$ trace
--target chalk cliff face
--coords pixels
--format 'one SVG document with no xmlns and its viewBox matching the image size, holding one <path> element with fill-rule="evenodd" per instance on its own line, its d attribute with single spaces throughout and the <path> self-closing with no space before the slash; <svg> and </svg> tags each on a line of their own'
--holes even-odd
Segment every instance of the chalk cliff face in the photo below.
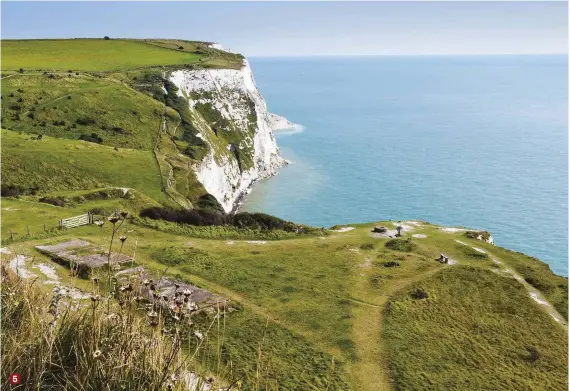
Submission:
<svg viewBox="0 0 570 391">
<path fill-rule="evenodd" d="M 279 167 L 286 163 L 280 155 L 273 132 L 276 121 L 282 126 L 286 120 L 277 121 L 267 111 L 266 103 L 257 88 L 248 62 L 244 61 L 242 69 L 177 70 L 170 73 L 169 78 L 179 89 L 178 94 L 185 97 L 188 101 L 193 119 L 193 123 L 198 131 L 198 136 L 210 146 L 209 154 L 195 167 L 197 177 L 207 191 L 215 197 L 227 212 L 233 210 L 242 197 L 249 192 L 252 186 L 256 181 L 276 174 Z"/>
</svg>

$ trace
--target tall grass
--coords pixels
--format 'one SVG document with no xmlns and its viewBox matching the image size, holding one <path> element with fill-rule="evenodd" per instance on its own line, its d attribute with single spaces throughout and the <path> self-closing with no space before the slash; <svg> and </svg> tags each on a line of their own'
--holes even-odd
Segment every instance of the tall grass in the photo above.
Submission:
<svg viewBox="0 0 570 391">
<path fill-rule="evenodd" d="M 204 378 L 192 374 L 200 365 L 194 361 L 207 330 L 193 330 L 191 317 L 198 312 L 196 305 L 188 300 L 190 292 L 179 292 L 172 298 L 167 300 L 156 292 L 153 281 L 141 281 L 139 275 L 117 286 L 112 299 L 97 294 L 106 288 L 100 288 L 98 278 L 93 280 L 94 291 L 88 303 L 74 301 L 66 293 L 65 288 L 55 287 L 51 296 L 45 294 L 45 290 L 33 281 L 22 279 L 2 264 L 1 270 L 2 280 L 1 304 L 2 326 L 1 332 L 2 348 L 2 388 L 14 390 L 143 390 L 200 390 L 205 383 L 216 383 L 218 378 L 228 376 L 220 374 L 225 369 L 220 366 L 217 376 Z M 22 384 L 10 388 L 8 381 L 10 373 L 19 373 L 22 377 Z M 151 302 L 144 300 L 142 294 L 145 286 L 152 294 Z M 220 312 L 210 323 L 212 328 Z"/>
</svg>

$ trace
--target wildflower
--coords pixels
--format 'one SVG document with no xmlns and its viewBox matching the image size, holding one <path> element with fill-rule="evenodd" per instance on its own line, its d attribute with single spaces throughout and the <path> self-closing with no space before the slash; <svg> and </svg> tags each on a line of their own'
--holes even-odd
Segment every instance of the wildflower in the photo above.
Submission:
<svg viewBox="0 0 570 391">
<path fill-rule="evenodd" d="M 101 296 L 99 295 L 94 295 L 96 296 L 91 296 L 90 298 L 92 302 L 96 302 L 101 300 Z"/>
<path fill-rule="evenodd" d="M 183 292 L 183 293 L 185 296 L 189 296 L 193 293 L 192 292 L 191 290 L 187 288 L 187 290 L 186 288 Z"/>
<path fill-rule="evenodd" d="M 151 320 L 149 324 L 150 324 L 151 327 L 155 327 L 158 326 L 158 321 L 154 320 Z"/>
<path fill-rule="evenodd" d="M 97 284 L 100 280 L 99 277 L 92 277 L 91 279 L 93 282 Z"/>
<path fill-rule="evenodd" d="M 124 220 L 128 215 L 128 212 L 126 211 L 122 211 L 121 210 L 120 215 Z"/>
<path fill-rule="evenodd" d="M 200 340 L 204 339 L 203 338 L 203 334 L 200 331 L 196 330 L 195 332 L 194 330 L 194 335 Z"/>
<path fill-rule="evenodd" d="M 96 350 L 93 354 L 93 358 L 97 359 L 98 358 L 102 355 L 102 352 L 100 350 Z"/>
<path fill-rule="evenodd" d="M 129 284 L 122 286 L 119 290 L 122 292 L 129 292 L 133 290 L 132 284 L 130 282 Z"/>
<path fill-rule="evenodd" d="M 211 377 L 208 377 L 205 379 L 207 384 L 212 384 L 214 382 L 214 378 L 210 376 Z"/>
<path fill-rule="evenodd" d="M 197 307 L 196 303 L 192 302 L 188 302 L 187 305 L 187 309 L 191 312 L 193 312 L 197 310 L 198 309 L 198 305 Z"/>
<path fill-rule="evenodd" d="M 127 240 L 127 236 L 120 236 L 120 238 L 119 238 L 122 243 L 123 243 Z"/>
<path fill-rule="evenodd" d="M 173 373 L 171 376 L 171 381 L 174 382 L 178 381 L 178 377 L 176 373 Z"/>
<path fill-rule="evenodd" d="M 108 218 L 108 219 L 112 224 L 116 224 L 119 220 L 119 217 L 115 215 L 113 215 Z"/>
<path fill-rule="evenodd" d="M 104 221 L 100 220 L 98 220 L 93 223 L 99 227 L 102 227 L 104 225 Z"/>
<path fill-rule="evenodd" d="M 147 315 L 149 318 L 153 319 L 158 317 L 158 313 L 154 311 L 150 311 Z"/>
<path fill-rule="evenodd" d="M 174 319 L 172 320 L 179 321 L 180 321 L 180 317 L 176 315 L 175 314 L 172 318 Z"/>
<path fill-rule="evenodd" d="M 172 383 L 169 383 L 166 385 L 166 389 L 169 391 L 173 390 L 173 385 Z"/>
</svg>

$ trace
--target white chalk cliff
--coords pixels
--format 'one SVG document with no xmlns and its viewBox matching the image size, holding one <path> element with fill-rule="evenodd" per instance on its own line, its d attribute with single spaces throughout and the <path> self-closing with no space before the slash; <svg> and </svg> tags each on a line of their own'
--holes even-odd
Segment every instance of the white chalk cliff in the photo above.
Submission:
<svg viewBox="0 0 570 391">
<path fill-rule="evenodd" d="M 243 66 L 240 70 L 231 69 L 181 70 L 173 71 L 168 78 L 179 88 L 178 94 L 188 99 L 195 126 L 199 131 L 198 136 L 210 145 L 210 152 L 195 168 L 197 177 L 207 191 L 215 197 L 227 212 L 232 211 L 257 180 L 275 175 L 278 169 L 287 162 L 280 156 L 273 132 L 275 126 L 280 127 L 289 122 L 285 119 L 279 120 L 267 112 L 266 102 L 257 89 L 249 63 L 244 60 Z M 240 132 L 239 143 L 221 145 L 217 132 L 224 130 L 215 129 L 215 125 L 207 121 L 195 108 L 197 104 L 208 104 L 225 119 L 231 123 L 233 128 Z M 240 167 L 236 153 L 247 154 L 248 161 L 254 162 L 247 167 Z"/>
</svg>

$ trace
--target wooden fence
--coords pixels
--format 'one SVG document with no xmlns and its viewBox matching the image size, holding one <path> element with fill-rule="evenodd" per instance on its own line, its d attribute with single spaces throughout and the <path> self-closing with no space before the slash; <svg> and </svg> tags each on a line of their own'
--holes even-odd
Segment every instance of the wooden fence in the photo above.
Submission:
<svg viewBox="0 0 570 391">
<path fill-rule="evenodd" d="M 88 225 L 93 223 L 93 216 L 91 213 L 87 213 L 82 215 L 76 216 L 69 218 L 60 220 L 60 227 L 67 228 L 71 228 L 80 226 L 84 225 Z"/>
</svg>

